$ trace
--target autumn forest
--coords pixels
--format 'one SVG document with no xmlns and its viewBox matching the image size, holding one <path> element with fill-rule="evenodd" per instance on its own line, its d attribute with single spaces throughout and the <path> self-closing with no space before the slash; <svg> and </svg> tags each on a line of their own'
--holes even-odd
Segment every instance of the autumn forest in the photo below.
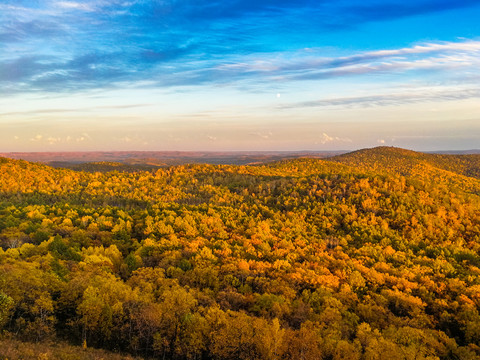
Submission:
<svg viewBox="0 0 480 360">
<path fill-rule="evenodd" d="M 324 159 L 299 158 L 254 165 L 180 165 L 146 169 L 101 163 L 87 164 L 74 170 L 0 157 L 0 358 L 95 359 L 329 359 L 373 360 L 380 359 L 480 359 L 480 155 L 434 155 L 381 146 Z"/>
</svg>

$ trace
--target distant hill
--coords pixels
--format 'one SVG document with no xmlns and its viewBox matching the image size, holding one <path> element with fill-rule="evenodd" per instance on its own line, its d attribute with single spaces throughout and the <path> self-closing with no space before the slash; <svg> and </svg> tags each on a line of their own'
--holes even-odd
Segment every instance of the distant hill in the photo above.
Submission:
<svg viewBox="0 0 480 360">
<path fill-rule="evenodd" d="M 438 151 L 434 151 L 428 152 L 426 153 L 441 154 L 462 155 L 467 155 L 480 154 L 480 149 L 472 149 L 470 150 L 452 150 Z"/>
<path fill-rule="evenodd" d="M 472 177 L 480 179 L 480 154 L 462 155 L 424 153 L 393 147 L 375 147 L 377 148 L 364 149 L 341 155 L 330 158 L 329 160 L 352 166 L 362 167 L 372 171 L 385 171 L 396 172 L 402 175 L 413 175 L 421 173 L 432 168 L 451 172 L 465 176 Z"/>
<path fill-rule="evenodd" d="M 306 157 L 311 158 L 326 158 L 344 153 L 347 151 L 237 151 L 216 152 L 204 151 L 193 152 L 173 151 L 114 151 L 108 152 L 101 151 L 97 152 L 20 152 L 0 153 L 0 156 L 15 159 L 21 159 L 29 161 L 46 163 L 56 167 L 70 167 L 77 164 L 105 162 L 116 162 L 129 165 L 146 165 L 155 167 L 164 166 L 188 164 L 216 164 L 241 165 L 265 163 L 282 160 Z"/>
<path fill-rule="evenodd" d="M 49 167 L 50 166 L 56 168 L 64 168 L 73 170 L 77 171 L 96 172 L 105 172 L 116 171 L 125 172 L 146 171 L 150 171 L 155 170 L 161 167 L 161 165 L 143 164 L 144 163 L 134 164 L 127 164 L 119 162 L 100 161 L 100 162 L 72 163 L 67 161 L 54 161 L 47 163 Z"/>
</svg>

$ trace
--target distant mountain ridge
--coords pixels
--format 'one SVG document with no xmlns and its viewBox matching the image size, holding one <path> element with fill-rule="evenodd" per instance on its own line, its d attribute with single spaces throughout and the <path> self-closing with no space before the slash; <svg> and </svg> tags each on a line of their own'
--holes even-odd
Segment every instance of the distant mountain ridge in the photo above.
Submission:
<svg viewBox="0 0 480 360">
<path fill-rule="evenodd" d="M 93 151 L 91 152 L 10 152 L 0 153 L 0 156 L 16 159 L 20 159 L 37 162 L 41 162 L 58 166 L 58 164 L 67 165 L 96 162 L 119 162 L 124 164 L 135 165 L 141 164 L 155 166 L 162 166 L 177 165 L 189 163 L 223 164 L 236 165 L 243 165 L 257 163 L 263 163 L 287 159 L 291 159 L 303 157 L 320 158 L 325 158 L 348 152 L 346 151 L 226 151 L 222 152 L 218 151 Z"/>
<path fill-rule="evenodd" d="M 480 179 L 480 154 L 428 153 L 420 152 L 394 147 L 381 146 L 379 147 L 362 149 L 350 152 L 343 151 L 319 152 L 310 151 L 296 152 L 170 152 L 138 152 L 117 151 L 109 152 L 63 152 L 55 153 L 51 152 L 35 153 L 0 153 L 0 157 L 23 160 L 33 162 L 41 162 L 56 168 L 67 168 L 78 171 L 130 171 L 153 170 L 167 166 L 189 164 L 236 165 L 257 165 L 305 158 L 322 159 L 365 170 L 384 172 L 393 172 L 403 175 L 410 175 L 423 171 L 429 171 L 433 169 L 450 172 L 460 175 Z"/>
<path fill-rule="evenodd" d="M 438 154 L 442 154 L 461 155 L 465 155 L 480 154 L 480 149 L 471 149 L 469 150 L 453 150 L 437 151 L 425 152 L 427 153 Z"/>
</svg>

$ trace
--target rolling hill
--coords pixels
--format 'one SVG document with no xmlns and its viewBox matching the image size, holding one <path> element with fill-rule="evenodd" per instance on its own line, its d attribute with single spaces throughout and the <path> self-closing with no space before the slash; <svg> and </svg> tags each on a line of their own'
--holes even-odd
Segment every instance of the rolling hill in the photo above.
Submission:
<svg viewBox="0 0 480 360">
<path fill-rule="evenodd" d="M 462 155 L 440 154 L 432 154 L 416 152 L 399 148 L 391 147 L 375 147 L 377 148 L 364 149 L 332 157 L 327 160 L 329 160 L 356 167 L 365 168 L 371 171 L 376 171 L 396 173 L 406 176 L 418 175 L 422 173 L 421 169 L 430 168 L 447 171 L 470 177 L 480 178 L 480 154 Z"/>
</svg>

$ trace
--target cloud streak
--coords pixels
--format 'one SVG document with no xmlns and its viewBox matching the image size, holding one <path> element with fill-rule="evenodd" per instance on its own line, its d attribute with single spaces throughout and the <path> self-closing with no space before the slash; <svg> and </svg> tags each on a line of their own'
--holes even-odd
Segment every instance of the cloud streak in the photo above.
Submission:
<svg viewBox="0 0 480 360">
<path fill-rule="evenodd" d="M 154 105 L 150 103 L 145 103 L 143 104 L 131 104 L 108 106 L 97 106 L 85 108 L 73 108 L 41 109 L 37 109 L 26 111 L 10 112 L 0 113 L 0 118 L 4 117 L 23 116 L 43 114 L 68 113 L 90 112 L 94 112 L 97 110 L 120 110 L 136 108 L 142 108 Z"/>
<path fill-rule="evenodd" d="M 281 106 L 280 109 L 294 109 L 314 107 L 331 107 L 354 108 L 374 107 L 385 106 L 401 106 L 411 104 L 430 102 L 438 102 L 474 99 L 480 98 L 480 88 L 464 89 L 441 89 L 427 89 L 388 94 L 374 94 L 366 96 L 348 97 L 342 97 L 295 103 Z"/>
<path fill-rule="evenodd" d="M 227 56 L 221 60 L 200 60 L 192 54 L 196 51 L 194 46 L 187 47 L 174 45 L 158 51 L 147 49 L 137 49 L 135 54 L 123 53 L 98 53 L 85 54 L 75 58 L 61 61 L 51 56 L 28 56 L 0 62 L 0 83 L 4 83 L 9 93 L 28 91 L 43 91 L 66 92 L 94 88 L 113 87 L 147 80 L 159 87 L 184 86 L 212 84 L 238 84 L 262 78 L 278 82 L 323 80 L 351 76 L 360 76 L 374 73 L 383 74 L 405 73 L 415 71 L 448 71 L 453 70 L 457 73 L 469 70 L 473 71 L 480 66 L 480 41 L 469 40 L 460 42 L 429 43 L 405 48 L 373 51 L 335 58 L 314 57 L 311 51 L 302 51 L 266 54 L 261 61 L 250 54 L 243 57 L 236 56 L 229 61 Z M 178 59 L 182 59 L 182 64 L 177 64 Z M 135 59 L 140 59 L 139 63 L 135 65 Z"/>
<path fill-rule="evenodd" d="M 292 80 L 325 79 L 350 75 L 358 75 L 379 72 L 389 72 L 434 69 L 443 69 L 463 67 L 472 68 L 480 63 L 479 57 L 480 53 L 480 41 L 465 41 L 461 42 L 428 43 L 405 48 L 373 51 L 335 58 L 316 57 L 311 55 L 312 49 L 299 58 L 299 54 L 289 54 L 283 57 L 298 57 L 294 60 L 278 59 L 278 54 L 273 55 L 271 60 L 258 61 L 258 60 L 239 62 L 220 66 L 217 70 L 221 72 L 229 73 L 229 75 L 253 73 Z"/>
</svg>

